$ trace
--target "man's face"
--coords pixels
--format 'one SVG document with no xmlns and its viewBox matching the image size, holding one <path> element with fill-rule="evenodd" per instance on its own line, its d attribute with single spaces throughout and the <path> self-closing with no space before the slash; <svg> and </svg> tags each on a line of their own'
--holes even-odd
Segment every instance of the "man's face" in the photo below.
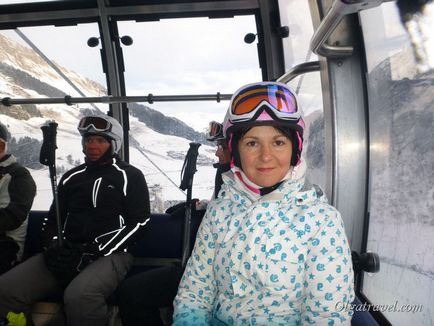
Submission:
<svg viewBox="0 0 434 326">
<path fill-rule="evenodd" d="M 6 143 L 1 140 L 0 141 L 0 159 L 4 157 L 6 154 Z"/>
<path fill-rule="evenodd" d="M 84 143 L 84 153 L 89 160 L 92 161 L 96 161 L 103 156 L 110 147 L 110 142 L 105 138 L 101 136 L 96 135 L 86 136 Z"/>
<path fill-rule="evenodd" d="M 217 148 L 215 154 L 218 157 L 220 165 L 221 164 L 226 164 L 230 163 L 231 157 L 228 148 L 226 140 L 222 139 L 224 140 L 218 140 L 217 143 Z"/>
</svg>

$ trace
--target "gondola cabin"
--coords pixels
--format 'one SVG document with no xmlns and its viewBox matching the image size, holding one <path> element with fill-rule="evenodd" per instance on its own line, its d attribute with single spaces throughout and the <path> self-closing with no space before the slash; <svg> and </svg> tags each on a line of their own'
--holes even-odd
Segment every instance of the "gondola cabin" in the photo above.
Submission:
<svg viewBox="0 0 434 326">
<path fill-rule="evenodd" d="M 193 1 L 112 0 L 18 1 L 7 0 L 0 3 L 0 120 L 10 131 L 9 149 L 31 173 L 37 185 L 37 193 L 28 220 L 24 259 L 41 251 L 40 228 L 53 199 L 49 170 L 39 159 L 43 138 L 41 127 L 46 121 L 57 122 L 55 165 L 57 178 L 84 160 L 77 128 L 80 117 L 90 112 L 108 113 L 122 124 L 124 137 L 122 157 L 143 171 L 149 187 L 153 220 L 148 233 L 134 248 L 135 262 L 131 274 L 157 266 L 180 262 L 189 255 L 201 218 L 194 217 L 186 222 L 184 215 L 174 219 L 166 210 L 185 201 L 188 196 L 204 201 L 211 200 L 214 184 L 215 143 L 207 141 L 206 130 L 210 121 L 222 121 L 232 93 L 241 85 L 255 81 L 279 81 L 288 84 L 298 95 L 306 123 L 304 155 L 308 164 L 308 179 L 323 189 L 329 200 L 341 212 L 353 255 L 356 298 L 352 325 L 433 325 L 434 227 L 434 132 L 434 32 L 434 4 L 430 1 L 259 0 Z M 50 320 L 61 320 L 61 303 L 58 298 L 48 298 L 33 308 L 35 325 L 47 325 Z M 195 168 L 186 171 L 187 152 L 196 147 Z M 112 299 L 112 325 L 120 325 L 115 294 Z M 190 188 L 180 186 L 186 177 L 192 180 Z M 171 309 L 161 310 L 169 324 Z"/>
</svg>

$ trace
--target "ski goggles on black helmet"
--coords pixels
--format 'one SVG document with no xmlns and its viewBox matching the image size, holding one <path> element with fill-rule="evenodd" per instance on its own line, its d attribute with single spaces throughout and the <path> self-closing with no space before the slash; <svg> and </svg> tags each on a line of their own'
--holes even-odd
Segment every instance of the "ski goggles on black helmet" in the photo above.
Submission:
<svg viewBox="0 0 434 326">
<path fill-rule="evenodd" d="M 272 115 L 275 120 L 290 121 L 297 122 L 301 116 L 296 97 L 285 84 L 273 82 L 264 82 L 247 85 L 239 90 L 232 96 L 229 111 L 229 119 L 232 124 L 245 121 L 256 120 L 261 112 L 265 110 Z"/>
<path fill-rule="evenodd" d="M 112 124 L 107 120 L 102 117 L 94 116 L 86 116 L 81 119 L 78 126 L 78 130 L 81 132 L 89 131 L 87 130 L 91 129 L 96 132 L 99 132 L 110 131 L 112 127 Z"/>
<path fill-rule="evenodd" d="M 220 123 L 215 121 L 211 121 L 209 124 L 207 134 L 207 140 L 212 141 L 213 141 L 224 138 L 223 133 L 223 125 Z"/>
</svg>

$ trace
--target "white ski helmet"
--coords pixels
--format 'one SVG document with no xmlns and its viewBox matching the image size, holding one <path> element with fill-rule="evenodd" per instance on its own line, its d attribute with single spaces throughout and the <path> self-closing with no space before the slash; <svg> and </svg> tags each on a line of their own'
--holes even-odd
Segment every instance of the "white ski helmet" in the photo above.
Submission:
<svg viewBox="0 0 434 326">
<path fill-rule="evenodd" d="M 112 152 L 117 154 L 121 148 L 123 140 L 123 129 L 121 125 L 117 120 L 112 117 L 105 115 L 89 115 L 82 118 L 79 123 L 77 128 L 83 138 L 87 136 L 94 135 L 98 135 L 102 136 L 111 140 L 111 144 Z"/>
</svg>

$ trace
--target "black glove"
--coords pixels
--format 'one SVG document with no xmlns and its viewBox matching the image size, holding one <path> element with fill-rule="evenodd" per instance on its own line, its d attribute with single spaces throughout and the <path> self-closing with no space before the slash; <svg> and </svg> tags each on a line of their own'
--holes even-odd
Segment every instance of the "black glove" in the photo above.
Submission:
<svg viewBox="0 0 434 326">
<path fill-rule="evenodd" d="M 57 241 L 53 241 L 44 253 L 44 257 L 48 270 L 53 274 L 60 284 L 66 287 L 79 273 L 82 270 L 91 262 L 95 260 L 95 256 L 91 253 L 83 253 L 83 246 L 74 244 L 65 239 L 62 246 L 59 245 Z"/>
<path fill-rule="evenodd" d="M 177 215 L 179 211 L 185 211 L 186 203 L 187 202 L 181 202 L 177 204 L 166 209 L 165 213 L 173 215 Z"/>
<path fill-rule="evenodd" d="M 169 214 L 175 217 L 184 217 L 185 215 L 186 206 L 186 202 L 181 202 L 177 204 L 166 209 L 165 213 Z M 200 201 L 198 200 L 200 199 L 195 198 L 193 200 L 192 198 L 191 204 L 192 210 L 195 211 L 196 209 L 196 202 Z"/>
</svg>

